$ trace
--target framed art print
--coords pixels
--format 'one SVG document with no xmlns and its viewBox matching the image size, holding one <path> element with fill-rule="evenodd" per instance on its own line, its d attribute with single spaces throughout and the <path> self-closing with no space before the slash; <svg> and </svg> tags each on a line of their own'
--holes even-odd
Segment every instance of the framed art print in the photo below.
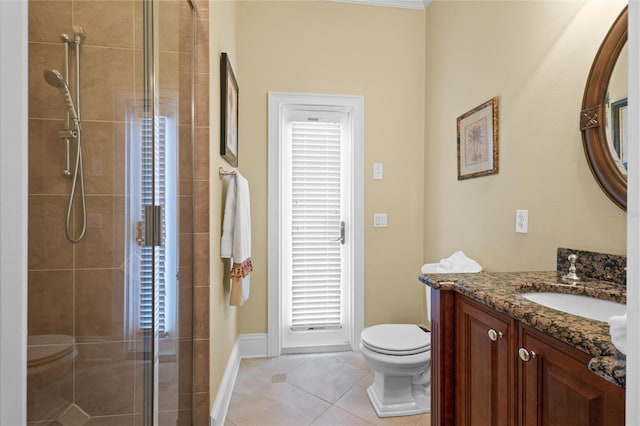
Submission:
<svg viewBox="0 0 640 426">
<path fill-rule="evenodd" d="M 494 174 L 498 174 L 498 97 L 494 98 L 476 107 L 457 118 L 457 149 L 458 171 L 458 180 L 461 180 Z"/>
</svg>

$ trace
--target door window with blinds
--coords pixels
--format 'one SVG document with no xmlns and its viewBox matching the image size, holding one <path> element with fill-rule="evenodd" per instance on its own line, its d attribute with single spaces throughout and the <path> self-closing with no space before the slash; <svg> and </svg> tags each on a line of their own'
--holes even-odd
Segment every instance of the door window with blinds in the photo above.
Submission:
<svg viewBox="0 0 640 426">
<path fill-rule="evenodd" d="M 126 305 L 127 315 L 126 334 L 133 338 L 137 335 L 156 332 L 159 337 L 170 336 L 176 327 L 175 310 L 177 282 L 177 213 L 176 209 L 177 189 L 177 138 L 175 120 L 170 116 L 157 116 L 154 122 L 148 118 L 129 121 L 127 140 L 127 191 L 128 197 L 126 218 L 125 245 L 127 263 L 125 278 L 127 301 Z M 160 239 L 154 246 L 146 241 L 145 218 L 153 214 Z M 152 124 L 156 130 L 156 144 L 152 138 Z M 134 116 L 137 108 L 131 107 L 130 115 Z"/>
<path fill-rule="evenodd" d="M 304 348 L 326 346 L 334 348 L 349 344 L 351 309 L 351 281 L 349 249 L 350 187 L 351 117 L 348 112 L 326 108 L 291 107 L 281 114 L 281 149 L 282 245 L 282 345 L 283 352 L 295 352 Z"/>
</svg>

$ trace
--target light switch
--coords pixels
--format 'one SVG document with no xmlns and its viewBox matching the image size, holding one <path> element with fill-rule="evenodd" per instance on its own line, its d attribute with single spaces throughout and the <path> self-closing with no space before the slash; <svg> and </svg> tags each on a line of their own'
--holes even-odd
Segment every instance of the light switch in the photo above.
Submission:
<svg viewBox="0 0 640 426">
<path fill-rule="evenodd" d="M 387 227 L 387 214 L 385 213 L 374 213 L 374 227 Z"/>
<path fill-rule="evenodd" d="M 373 179 L 376 180 L 382 180 L 383 178 L 383 163 L 373 163 Z"/>
</svg>

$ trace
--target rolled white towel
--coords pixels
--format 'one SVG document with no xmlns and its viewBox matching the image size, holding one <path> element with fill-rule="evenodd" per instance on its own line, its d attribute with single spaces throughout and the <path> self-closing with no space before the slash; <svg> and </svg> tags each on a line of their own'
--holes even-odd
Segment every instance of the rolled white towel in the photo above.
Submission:
<svg viewBox="0 0 640 426">
<path fill-rule="evenodd" d="M 426 264 L 422 266 L 421 271 L 423 274 L 436 273 L 473 273 L 482 271 L 482 267 L 474 260 L 466 256 L 461 250 L 452 254 L 449 258 L 441 259 L 439 263 Z"/>
<path fill-rule="evenodd" d="M 610 333 L 612 342 L 614 345 L 621 353 L 626 354 L 626 337 L 627 314 L 619 316 L 613 316 L 609 318 L 608 322 L 610 326 Z"/>
</svg>

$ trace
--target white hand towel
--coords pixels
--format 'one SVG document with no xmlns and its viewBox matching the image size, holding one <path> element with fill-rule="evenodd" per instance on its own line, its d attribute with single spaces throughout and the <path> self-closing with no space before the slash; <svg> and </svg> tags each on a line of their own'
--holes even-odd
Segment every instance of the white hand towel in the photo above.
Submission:
<svg viewBox="0 0 640 426">
<path fill-rule="evenodd" d="M 426 264 L 422 266 L 421 271 L 423 274 L 436 273 L 474 273 L 482 271 L 482 267 L 474 260 L 466 256 L 461 250 L 452 254 L 449 258 L 441 259 L 439 263 Z"/>
<path fill-rule="evenodd" d="M 613 316 L 609 318 L 608 322 L 610 326 L 610 333 L 612 342 L 614 345 L 621 353 L 626 354 L 626 338 L 627 314 L 619 316 Z"/>
</svg>

